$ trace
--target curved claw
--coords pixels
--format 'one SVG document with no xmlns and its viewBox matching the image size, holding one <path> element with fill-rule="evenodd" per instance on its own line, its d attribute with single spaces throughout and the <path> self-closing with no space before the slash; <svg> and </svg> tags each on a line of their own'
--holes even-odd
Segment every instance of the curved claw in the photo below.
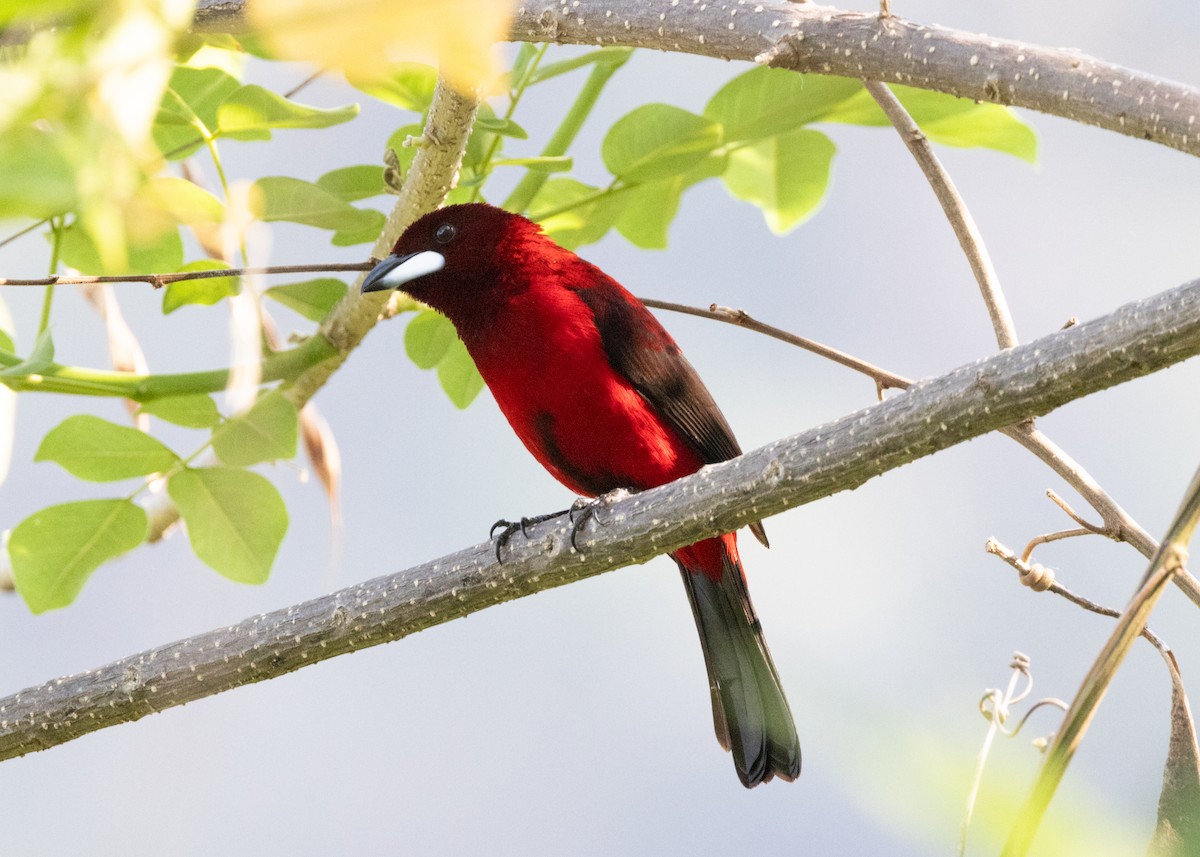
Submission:
<svg viewBox="0 0 1200 857">
<path fill-rule="evenodd" d="M 513 522 L 506 519 L 500 519 L 489 529 L 489 539 L 496 537 L 496 558 L 498 563 L 502 563 L 501 551 L 508 543 L 515 532 L 520 530 L 522 536 L 528 538 L 528 529 L 537 524 L 567 514 L 570 510 L 563 511 L 530 517 L 522 517 L 519 522 Z M 499 536 L 495 535 L 497 530 L 501 530 Z"/>
<path fill-rule="evenodd" d="M 576 542 L 576 537 L 584 525 L 590 520 L 595 518 L 598 525 L 605 526 L 597 516 L 597 512 L 602 507 L 606 508 L 618 501 L 629 497 L 634 492 L 629 489 L 617 488 L 596 498 L 589 499 L 583 498 L 577 499 L 568 511 L 569 517 L 573 525 L 571 530 L 570 541 L 572 549 L 581 554 Z"/>
</svg>

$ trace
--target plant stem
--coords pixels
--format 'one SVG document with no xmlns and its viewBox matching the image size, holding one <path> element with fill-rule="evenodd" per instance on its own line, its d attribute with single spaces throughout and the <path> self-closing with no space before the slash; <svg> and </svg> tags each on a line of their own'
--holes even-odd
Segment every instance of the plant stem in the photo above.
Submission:
<svg viewBox="0 0 1200 857">
<path fill-rule="evenodd" d="M 48 274 L 54 276 L 60 261 L 61 242 L 64 229 L 64 218 L 61 216 L 50 219 L 53 237 L 51 255 Z M 54 294 L 54 285 L 49 285 L 44 295 L 37 331 L 39 335 L 49 326 L 50 317 Z"/>
<path fill-rule="evenodd" d="M 596 63 L 571 107 L 542 151 L 541 155 L 555 157 L 565 155 L 581 129 L 584 122 L 594 107 L 604 87 L 615 72 L 623 65 L 624 61 L 613 63 Z M 503 203 L 503 209 L 523 214 L 549 176 L 545 173 L 529 169 Z"/>
<path fill-rule="evenodd" d="M 508 105 L 503 117 L 506 121 L 511 119 L 519 102 L 530 83 L 533 75 L 549 47 L 549 42 L 540 46 L 511 93 Z M 485 179 L 487 175 L 493 159 L 500 145 L 500 135 L 493 135 L 479 169 L 479 174 L 481 179 Z M 481 180 L 473 189 L 471 201 L 476 202 L 480 200 L 482 193 L 483 181 Z"/>
</svg>

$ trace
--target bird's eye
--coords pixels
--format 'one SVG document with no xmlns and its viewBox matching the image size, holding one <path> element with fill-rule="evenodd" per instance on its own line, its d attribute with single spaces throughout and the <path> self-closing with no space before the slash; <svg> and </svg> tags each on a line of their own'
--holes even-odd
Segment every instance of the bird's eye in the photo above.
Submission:
<svg viewBox="0 0 1200 857">
<path fill-rule="evenodd" d="M 435 240 L 442 244 L 446 244 L 453 240 L 456 234 L 456 229 L 452 224 L 446 223 L 442 223 L 436 230 L 434 234 Z"/>
</svg>

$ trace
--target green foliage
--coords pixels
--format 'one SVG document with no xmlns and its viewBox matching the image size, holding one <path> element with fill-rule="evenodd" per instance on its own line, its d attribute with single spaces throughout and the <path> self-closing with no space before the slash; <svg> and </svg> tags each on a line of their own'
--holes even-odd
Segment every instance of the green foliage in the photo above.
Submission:
<svg viewBox="0 0 1200 857">
<path fill-rule="evenodd" d="M 322 277 L 291 284 L 272 287 L 265 291 L 264 295 L 295 311 L 310 320 L 319 322 L 324 319 L 329 312 L 347 293 L 347 285 L 341 280 L 330 277 Z"/>
<path fill-rule="evenodd" d="M 167 422 L 184 427 L 201 429 L 215 427 L 222 419 L 213 398 L 205 393 L 194 393 L 157 399 L 144 404 L 139 408 L 139 412 L 157 417 Z"/>
<path fill-rule="evenodd" d="M 258 584 L 266 581 L 287 528 L 288 518 L 284 501 L 272 484 L 258 473 L 230 467 L 211 467 L 184 470 L 169 478 L 168 492 L 186 524 L 190 542 L 197 557 L 223 576 L 238 582 Z"/>
<path fill-rule="evenodd" d="M 296 454 L 298 434 L 298 414 L 294 405 L 278 390 L 273 390 L 258 399 L 249 409 L 217 426 L 213 431 L 212 440 L 213 449 L 222 463 L 236 467 L 244 467 L 263 462 L 292 458 Z"/>
<path fill-rule="evenodd" d="M 77 597 L 87 579 L 99 565 L 133 549 L 145 540 L 148 524 L 145 512 L 130 500 L 112 499 L 82 501 L 48 507 L 23 520 L 13 529 L 8 546 L 16 588 L 32 611 L 38 613 L 68 605 Z"/>
<path fill-rule="evenodd" d="M 134 428 L 118 425 L 91 415 L 76 415 L 67 418 L 45 436 L 35 455 L 35 461 L 53 461 L 78 478 L 98 482 L 122 480 L 168 470 L 180 462 L 178 456 L 156 439 Z"/>
<path fill-rule="evenodd" d="M 147 74 L 145 85 L 126 86 L 118 39 L 119 14 L 95 0 L 19 0 L 0 9 L 0 20 L 55 18 L 23 47 L 0 58 L 0 91 L 22 94 L 0 108 L 0 218 L 51 218 L 52 269 L 65 264 L 87 274 L 220 270 L 234 263 L 210 257 L 184 261 L 186 231 L 214 257 L 246 239 L 246 206 L 226 176 L 222 153 L 225 145 L 261 145 L 280 130 L 328 128 L 355 119 L 358 105 L 316 108 L 242 80 L 248 54 L 262 54 L 251 39 L 185 34 L 189 14 L 148 22 L 160 48 L 157 77 Z M 598 151 L 607 174 L 588 175 L 569 150 L 610 80 L 631 56 L 631 49 L 607 47 L 556 60 L 548 45 L 522 44 L 507 77 L 507 96 L 481 105 L 450 202 L 485 200 L 496 170 L 521 173 L 504 205 L 532 216 L 562 245 L 576 249 L 616 232 L 640 248 L 664 248 L 688 188 L 718 178 L 733 196 L 759 208 L 772 232 L 785 234 L 816 213 L 829 189 L 835 146 L 817 125 L 883 126 L 887 121 L 859 82 L 758 67 L 733 77 L 697 113 L 669 104 L 645 104 L 614 122 Z M 202 433 L 196 447 L 182 456 L 143 432 L 87 415 L 70 416 L 43 438 L 35 460 L 56 462 L 77 478 L 94 481 L 142 479 L 161 472 L 185 520 L 196 556 L 225 576 L 244 582 L 264 582 L 287 527 L 287 513 L 275 487 L 247 467 L 296 455 L 298 414 L 280 387 L 264 394 L 244 413 L 224 420 L 210 393 L 221 390 L 227 378 L 221 371 L 146 377 L 58 365 L 48 324 L 39 324 L 28 356 L 16 356 L 10 324 L 0 334 L 0 383 L 87 395 L 127 395 L 143 401 L 141 413 Z M 287 175 L 256 177 L 249 194 L 249 212 L 263 222 L 289 222 L 327 231 L 334 246 L 374 242 L 386 217 L 363 202 L 393 191 L 412 167 L 434 93 L 437 72 L 426 64 L 400 63 L 379 79 L 350 82 L 371 97 L 408 113 L 379 149 L 389 152 L 384 164 L 332 163 L 315 182 Z M 146 514 L 133 502 L 132 498 L 68 503 L 39 511 L 14 528 L 10 545 L 18 588 L 35 612 L 62 606 L 74 599 L 96 566 L 145 540 Z M 947 145 L 989 148 L 1031 161 L 1037 156 L 1034 134 L 1007 108 L 896 86 L 895 91 L 931 140 Z M 420 368 L 434 370 L 448 398 L 460 409 L 475 399 L 484 383 L 449 321 L 430 310 L 415 312 L 403 335 L 407 356 Z M 266 288 L 264 296 L 319 324 L 347 293 L 345 281 L 321 276 Z M 555 132 L 541 145 L 531 145 L 518 108 L 529 89 L 551 80 L 564 88 L 580 80 Z M 238 277 L 171 282 L 163 289 L 162 312 L 216 304 L 243 288 Z M 271 380 L 288 381 L 330 352 L 303 346 L 283 354 L 264 353 Z M 209 160 L 220 186 L 210 192 L 180 173 L 175 162 L 193 154 Z M 0 480 L 11 445 L 12 407 L 0 396 Z M 221 466 L 188 466 L 210 444 Z M 120 81 L 120 104 L 103 95 Z"/>
</svg>

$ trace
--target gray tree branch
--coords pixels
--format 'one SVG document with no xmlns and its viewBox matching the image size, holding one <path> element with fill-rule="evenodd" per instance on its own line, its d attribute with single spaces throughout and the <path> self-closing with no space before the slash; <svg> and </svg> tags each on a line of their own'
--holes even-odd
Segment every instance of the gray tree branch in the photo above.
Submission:
<svg viewBox="0 0 1200 857">
<path fill-rule="evenodd" d="M 1122 307 L 1108 315 L 972 363 L 830 423 L 775 442 L 672 484 L 612 503 L 580 535 L 582 555 L 569 550 L 570 523 L 559 521 L 536 526 L 529 540 L 515 537 L 502 565 L 496 562 L 493 545 L 486 542 L 434 561 L 185 640 L 158 647 L 78 675 L 54 680 L 0 699 L 0 760 L 58 745 L 85 734 L 253 682 L 270 679 L 333 656 L 390 641 L 492 605 L 628 565 L 858 485 L 875 476 L 968 439 L 1047 412 L 1071 400 L 1144 375 L 1200 353 L 1200 280 Z"/>
<path fill-rule="evenodd" d="M 511 27 L 512 40 L 587 45 L 621 45 L 764 63 L 792 70 L 901 83 L 973 99 L 1033 109 L 1200 155 L 1200 89 L 1106 62 L 1069 49 L 1047 47 L 861 12 L 853 12 L 806 3 L 752 2 L 748 0 L 570 0 L 522 0 Z M 242 27 L 247 0 L 200 0 L 195 19 L 197 30 L 226 31 Z"/>
</svg>

